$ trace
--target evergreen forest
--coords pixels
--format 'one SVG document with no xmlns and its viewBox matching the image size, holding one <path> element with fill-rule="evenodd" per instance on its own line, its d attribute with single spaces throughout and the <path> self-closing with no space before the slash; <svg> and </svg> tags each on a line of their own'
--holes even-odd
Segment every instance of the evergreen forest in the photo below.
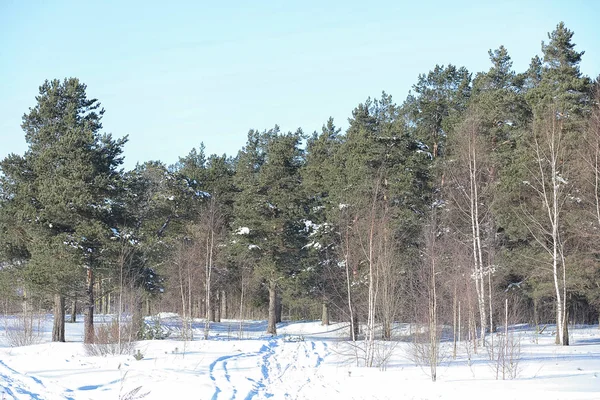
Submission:
<svg viewBox="0 0 600 400">
<path fill-rule="evenodd" d="M 584 76 L 579 69 L 584 52 L 576 48 L 573 32 L 560 22 L 544 41 L 526 71 L 514 71 L 509 51 L 502 46 L 489 52 L 489 70 L 475 73 L 456 65 L 437 65 L 419 76 L 404 100 L 397 103 L 386 91 L 357 105 L 351 112 L 345 132 L 330 117 L 318 132 L 282 132 L 277 125 L 265 130 L 249 130 L 245 146 L 235 155 L 208 155 L 201 143 L 171 166 L 154 159 L 127 170 L 123 169 L 125 137 L 105 133 L 102 121 L 105 111 L 99 100 L 88 97 L 86 84 L 76 78 L 45 80 L 21 123 L 28 148 L 24 154 L 11 154 L 0 161 L 0 309 L 7 314 L 39 309 L 54 313 L 53 341 L 65 341 L 65 324 L 83 314 L 86 344 L 95 342 L 94 313 L 127 315 L 138 338 L 145 337 L 144 316 L 176 311 L 184 321 L 205 318 L 208 336 L 209 322 L 224 319 L 268 319 L 268 334 L 277 335 L 277 323 L 285 319 L 348 322 L 347 339 L 394 340 L 395 322 L 418 323 L 428 327 L 425 341 L 434 344 L 442 327 L 454 327 L 454 335 L 478 338 L 484 346 L 486 334 L 503 324 L 509 311 L 514 322 L 556 326 L 556 344 L 569 345 L 569 325 L 597 323 L 600 316 L 600 78 Z"/>
</svg>

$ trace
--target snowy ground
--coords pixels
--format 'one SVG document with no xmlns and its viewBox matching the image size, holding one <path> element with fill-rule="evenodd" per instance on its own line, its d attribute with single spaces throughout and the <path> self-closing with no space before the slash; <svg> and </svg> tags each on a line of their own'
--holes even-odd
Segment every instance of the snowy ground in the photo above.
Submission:
<svg viewBox="0 0 600 400">
<path fill-rule="evenodd" d="M 446 357 L 438 369 L 438 382 L 432 383 L 426 371 L 411 361 L 412 345 L 403 341 L 379 350 L 392 354 L 385 368 L 356 367 L 352 347 L 340 338 L 348 331 L 342 323 L 323 328 L 318 322 L 283 323 L 278 326 L 278 337 L 264 336 L 266 325 L 263 321 L 245 322 L 240 332 L 240 321 L 227 321 L 213 325 L 210 340 L 202 340 L 203 322 L 194 322 L 194 340 L 185 342 L 175 338 L 179 331 L 180 323 L 167 315 L 162 320 L 163 326 L 172 330 L 172 336 L 166 340 L 144 341 L 136 344 L 144 358 L 138 361 L 132 355 L 95 357 L 87 356 L 82 343 L 82 323 L 67 324 L 67 343 L 48 343 L 51 326 L 50 316 L 42 322 L 41 343 L 22 347 L 9 347 L 4 325 L 0 325 L 0 399 L 137 399 L 146 394 L 145 399 L 382 399 L 521 399 L 525 398 L 562 399 L 600 399 L 600 331 L 597 326 L 576 327 L 571 330 L 571 347 L 554 346 L 551 327 L 536 337 L 531 330 L 521 327 L 516 331 L 521 343 L 518 377 L 513 380 L 497 380 L 486 350 L 473 355 L 462 343 L 455 361 L 445 349 Z M 109 318 L 98 316 L 98 323 Z"/>
</svg>

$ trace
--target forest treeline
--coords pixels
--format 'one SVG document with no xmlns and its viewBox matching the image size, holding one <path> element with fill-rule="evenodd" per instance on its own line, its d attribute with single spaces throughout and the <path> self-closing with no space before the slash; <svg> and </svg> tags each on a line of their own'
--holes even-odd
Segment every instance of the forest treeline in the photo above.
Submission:
<svg viewBox="0 0 600 400">
<path fill-rule="evenodd" d="M 524 72 L 514 72 L 509 52 L 502 46 L 489 52 L 490 70 L 473 74 L 463 67 L 438 65 L 418 78 L 407 98 L 398 105 L 387 92 L 356 106 L 343 133 L 330 118 L 319 133 L 282 132 L 277 128 L 249 131 L 246 144 L 235 156 L 206 155 L 202 144 L 170 166 L 152 160 L 127 171 L 122 168 L 124 139 L 103 133 L 101 102 L 87 97 L 85 84 L 74 78 L 46 81 L 21 123 L 29 149 L 22 155 L 11 154 L 0 162 L 0 287 L 4 312 L 19 312 L 23 306 L 54 310 L 54 341 L 63 341 L 67 311 L 85 313 L 85 343 L 94 342 L 93 313 L 128 313 L 140 330 L 142 316 L 165 311 L 176 311 L 184 318 L 268 318 L 268 333 L 275 333 L 280 318 L 348 321 L 350 337 L 393 339 L 395 322 L 423 322 L 431 327 L 460 325 L 461 334 L 482 338 L 504 319 L 506 298 L 521 322 L 556 324 L 557 343 L 568 344 L 568 324 L 596 322 L 600 309 L 600 81 L 584 76 L 578 68 L 584 52 L 575 50 L 572 32 L 560 22 Z"/>
</svg>

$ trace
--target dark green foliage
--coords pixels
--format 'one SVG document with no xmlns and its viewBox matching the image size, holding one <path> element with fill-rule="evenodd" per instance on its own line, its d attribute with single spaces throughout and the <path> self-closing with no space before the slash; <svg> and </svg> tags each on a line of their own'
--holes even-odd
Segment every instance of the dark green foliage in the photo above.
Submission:
<svg viewBox="0 0 600 400">
<path fill-rule="evenodd" d="M 549 43 L 542 42 L 543 61 L 540 63 L 539 59 L 534 59 L 529 73 L 533 78 L 533 83 L 538 83 L 528 91 L 527 97 L 530 104 L 539 113 L 543 113 L 544 108 L 551 107 L 556 108 L 556 112 L 564 117 L 580 117 L 589 109 L 590 103 L 589 95 L 591 88 L 591 80 L 587 77 L 582 76 L 579 66 L 584 52 L 575 52 L 575 45 L 572 41 L 573 33 L 561 21 L 554 31 L 548 34 Z"/>
<path fill-rule="evenodd" d="M 54 292 L 68 292 L 70 287 L 69 281 L 78 281 L 84 267 L 97 267 L 101 261 L 100 251 L 110 232 L 109 226 L 113 201 L 118 197 L 120 174 L 117 168 L 122 163 L 121 152 L 126 139 L 113 140 L 111 135 L 98 133 L 102 127 L 101 118 L 104 112 L 97 100 L 86 98 L 86 86 L 75 79 L 67 79 L 62 82 L 57 80 L 45 82 L 41 87 L 36 106 L 23 116 L 23 127 L 29 148 L 23 157 L 12 155 L 2 161 L 1 166 L 6 182 L 3 187 L 11 193 L 6 205 L 7 211 L 14 207 L 14 233 L 20 233 L 13 242 L 12 249 L 27 249 L 29 260 L 26 272 L 32 281 Z"/>
<path fill-rule="evenodd" d="M 413 130 L 406 125 L 400 114 L 400 110 L 393 102 L 391 97 L 383 92 L 381 100 L 367 100 L 364 104 L 360 104 L 354 111 L 344 143 L 340 148 L 339 159 L 344 167 L 338 172 L 340 183 L 335 194 L 338 204 L 362 207 L 371 202 L 375 187 L 379 185 L 378 200 L 384 203 L 392 212 L 391 217 L 397 231 L 397 239 L 405 235 L 418 224 L 432 200 L 431 195 L 431 156 Z M 411 233 L 406 237 L 415 237 Z"/>
<path fill-rule="evenodd" d="M 142 326 L 142 330 L 139 336 L 141 340 L 162 340 L 166 339 L 171 335 L 171 331 L 167 328 L 163 327 L 160 318 L 156 317 L 149 321 L 145 321 Z"/>
<path fill-rule="evenodd" d="M 302 194 L 300 170 L 303 162 L 302 153 L 299 147 L 302 136 L 301 132 L 282 134 L 277 128 L 259 134 L 251 131 L 247 147 L 238 155 L 236 181 L 239 190 L 234 206 L 234 234 L 237 234 L 237 240 L 247 253 L 257 260 L 257 264 L 264 273 L 264 277 L 270 279 L 279 279 L 288 275 L 294 271 L 295 261 L 304 239 L 306 208 L 305 200 Z"/>
<path fill-rule="evenodd" d="M 260 133 L 253 131 L 249 132 L 247 145 L 238 155 L 235 181 L 239 191 L 234 201 L 233 243 L 232 250 L 238 258 L 244 258 L 253 270 L 255 275 L 263 279 L 268 286 L 270 294 L 269 307 L 269 333 L 275 333 L 274 313 L 276 309 L 277 291 L 286 280 L 298 273 L 306 238 L 307 203 L 301 184 L 301 169 L 303 162 L 303 154 L 300 148 L 302 132 L 282 134 L 276 125 L 274 129 Z"/>
<path fill-rule="evenodd" d="M 445 138 L 460 115 L 465 108 L 471 92 L 471 75 L 465 67 L 458 68 L 453 65 L 444 66 L 436 65 L 434 69 L 427 74 L 419 74 L 418 81 L 413 87 L 414 92 L 409 94 L 403 106 L 403 111 L 411 126 L 416 130 L 416 134 L 426 145 L 434 158 L 439 155 L 443 155 Z"/>
</svg>

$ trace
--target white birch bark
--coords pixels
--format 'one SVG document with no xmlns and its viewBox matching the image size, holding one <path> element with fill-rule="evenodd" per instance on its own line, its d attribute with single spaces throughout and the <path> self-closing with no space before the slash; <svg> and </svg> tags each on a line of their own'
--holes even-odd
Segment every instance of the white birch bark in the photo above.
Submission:
<svg viewBox="0 0 600 400">
<path fill-rule="evenodd" d="M 535 182 L 530 184 L 540 198 L 544 212 L 548 218 L 544 221 L 538 220 L 533 216 L 529 217 L 535 229 L 528 225 L 527 227 L 537 242 L 550 255 L 552 266 L 552 279 L 555 293 L 557 336 L 557 344 L 565 344 L 563 328 L 566 296 L 566 273 L 562 259 L 562 245 L 560 240 L 561 208 L 564 198 L 562 186 L 567 182 L 560 175 L 559 165 L 562 155 L 562 128 L 561 124 L 554 115 L 550 115 L 546 124 L 542 126 L 542 135 L 543 143 L 534 133 L 534 152 L 537 163 L 537 173 L 535 177 Z M 548 245 L 546 238 L 550 241 Z"/>
</svg>

